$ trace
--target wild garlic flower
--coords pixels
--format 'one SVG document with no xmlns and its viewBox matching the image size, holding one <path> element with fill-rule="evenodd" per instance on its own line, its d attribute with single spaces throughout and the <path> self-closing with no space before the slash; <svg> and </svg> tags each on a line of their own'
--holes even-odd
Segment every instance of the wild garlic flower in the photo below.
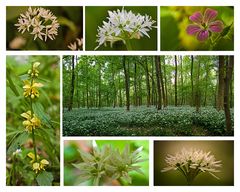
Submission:
<svg viewBox="0 0 240 192">
<path fill-rule="evenodd" d="M 32 99 L 37 98 L 39 97 L 39 93 L 38 88 L 43 87 L 43 84 L 41 83 L 37 83 L 34 81 L 31 82 L 27 80 L 26 81 L 25 79 L 23 88 L 24 90 L 24 97 L 30 97 Z"/>
<path fill-rule="evenodd" d="M 18 19 L 18 23 L 14 25 L 18 27 L 18 31 L 22 33 L 22 34 L 26 32 L 26 31 L 33 35 L 34 35 L 34 41 L 38 38 L 42 40 L 47 41 L 48 38 L 52 40 L 56 38 L 54 37 L 58 35 L 59 22 L 58 24 L 57 18 L 50 10 L 43 8 L 35 8 L 29 7 L 27 11 L 24 13 L 20 14 L 20 16 Z"/>
<path fill-rule="evenodd" d="M 87 180 L 91 180 L 93 183 L 93 185 L 99 185 L 103 182 L 106 177 L 112 180 L 118 179 L 122 179 L 131 184 L 132 179 L 128 172 L 134 171 L 143 174 L 139 166 L 134 165 L 139 162 L 146 161 L 141 159 L 140 152 L 142 151 L 142 147 L 138 148 L 135 152 L 131 152 L 128 144 L 121 154 L 118 149 L 114 149 L 108 145 L 106 145 L 100 150 L 97 146 L 93 148 L 93 152 L 91 154 L 79 150 L 83 162 L 76 164 L 72 165 L 80 170 L 78 182 L 84 182 Z"/>
<path fill-rule="evenodd" d="M 40 158 L 37 154 L 37 159 L 35 159 L 35 155 L 31 152 L 26 155 L 30 158 L 31 158 L 30 164 L 31 162 L 33 171 L 35 171 L 36 175 L 39 171 L 44 170 L 45 170 L 45 167 L 50 164 L 49 163 L 46 159 L 41 159 L 40 161 Z"/>
<path fill-rule="evenodd" d="M 82 39 L 77 38 L 75 42 L 74 40 L 74 42 L 69 44 L 68 47 L 69 49 L 73 51 L 82 50 L 83 43 L 83 39 L 81 38 Z"/>
<path fill-rule="evenodd" d="M 211 152 L 207 152 L 207 153 L 201 150 L 195 149 L 187 149 L 183 148 L 182 150 L 174 155 L 170 155 L 169 153 L 165 159 L 165 162 L 169 165 L 163 169 L 162 172 L 166 172 L 172 170 L 176 170 L 183 174 L 185 177 L 189 185 L 193 182 L 194 178 L 201 173 L 205 172 L 210 174 L 214 177 L 218 179 L 219 179 L 214 173 L 220 172 L 221 165 L 222 167 L 221 161 L 217 161 L 214 156 L 215 155 L 211 155 Z"/>
<path fill-rule="evenodd" d="M 108 13 L 109 17 L 107 17 L 108 21 L 103 21 L 103 24 L 100 28 L 99 26 L 97 32 L 98 32 L 96 41 L 98 45 L 95 49 L 95 50 L 99 48 L 103 43 L 106 47 L 108 41 L 110 43 L 111 48 L 113 44 L 114 43 L 118 41 L 122 41 L 125 45 L 127 40 L 134 39 L 139 39 L 144 36 L 150 37 L 148 33 L 154 27 L 153 25 L 156 21 L 152 20 L 151 16 L 147 15 L 144 16 L 140 14 L 135 14 L 131 11 L 126 11 L 123 7 L 122 10 L 112 11 L 108 11 Z"/>
<path fill-rule="evenodd" d="M 40 127 L 41 126 L 41 122 L 35 114 L 32 115 L 31 111 L 27 111 L 26 113 L 22 113 L 21 116 L 26 119 L 25 121 L 24 119 L 23 124 L 25 127 L 26 131 L 31 132 L 32 132 L 32 130 Z"/>
</svg>

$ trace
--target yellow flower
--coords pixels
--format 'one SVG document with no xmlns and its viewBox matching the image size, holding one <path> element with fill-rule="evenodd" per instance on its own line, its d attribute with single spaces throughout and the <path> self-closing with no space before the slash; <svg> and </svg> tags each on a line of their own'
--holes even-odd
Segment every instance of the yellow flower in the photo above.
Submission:
<svg viewBox="0 0 240 192">
<path fill-rule="evenodd" d="M 34 162 L 39 160 L 40 158 L 38 154 L 37 156 L 37 160 L 35 159 L 35 155 L 31 152 L 30 152 L 26 155 L 33 160 L 30 161 L 30 163 L 34 163 Z"/>
<path fill-rule="evenodd" d="M 40 162 L 40 168 L 43 170 L 45 170 L 45 166 L 49 165 L 49 163 L 46 159 L 42 159 Z"/>
<path fill-rule="evenodd" d="M 31 158 L 30 164 L 31 162 L 32 166 L 33 172 L 34 170 L 36 174 L 37 173 L 42 170 L 45 170 L 45 168 L 48 164 L 49 166 L 49 162 L 45 159 L 43 159 L 39 162 L 40 157 L 39 156 L 38 154 L 37 156 L 37 160 L 35 159 L 35 155 L 31 152 L 29 152 L 27 156 Z"/>
<path fill-rule="evenodd" d="M 31 68 L 28 72 L 28 73 L 30 76 L 34 78 L 34 77 L 38 77 L 39 72 L 38 69 L 37 69 L 40 64 L 39 62 L 36 62 L 34 63 L 33 64 L 32 70 Z"/>
<path fill-rule="evenodd" d="M 31 111 L 27 111 L 26 113 L 22 113 L 21 116 L 25 118 L 27 120 L 23 121 L 23 124 L 25 128 L 25 129 L 29 132 L 33 131 L 31 130 L 37 128 L 41 126 L 41 122 L 40 119 L 37 118 L 35 114 L 34 113 L 32 117 Z"/>
<path fill-rule="evenodd" d="M 36 162 L 32 164 L 32 168 L 34 172 L 35 170 L 35 173 L 39 173 L 37 172 L 41 170 L 40 165 L 38 162 Z"/>
<path fill-rule="evenodd" d="M 44 86 L 42 85 L 44 84 L 34 82 L 33 80 L 31 84 L 27 79 L 26 81 L 25 79 L 23 88 L 24 90 L 24 96 L 26 97 L 30 97 L 32 99 L 36 98 L 34 97 L 39 97 L 39 92 L 37 88 Z"/>
</svg>

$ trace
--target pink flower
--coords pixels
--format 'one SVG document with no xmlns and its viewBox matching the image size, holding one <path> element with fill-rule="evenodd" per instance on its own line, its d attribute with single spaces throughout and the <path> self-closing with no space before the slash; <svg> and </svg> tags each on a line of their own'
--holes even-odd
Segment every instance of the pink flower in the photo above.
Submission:
<svg viewBox="0 0 240 192">
<path fill-rule="evenodd" d="M 194 13 L 188 18 L 195 24 L 191 24 L 187 26 L 186 32 L 190 35 L 196 35 L 197 39 L 200 41 L 204 41 L 208 39 L 211 33 L 219 33 L 223 31 L 224 25 L 222 21 L 220 20 L 215 20 L 218 14 L 218 12 L 217 11 L 213 9 L 207 8 L 204 13 L 204 15 L 200 12 L 199 11 Z"/>
</svg>

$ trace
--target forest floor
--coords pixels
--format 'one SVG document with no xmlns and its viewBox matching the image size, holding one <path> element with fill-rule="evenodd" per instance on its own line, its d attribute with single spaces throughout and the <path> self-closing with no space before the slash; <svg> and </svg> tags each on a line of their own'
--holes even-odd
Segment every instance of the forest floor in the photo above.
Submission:
<svg viewBox="0 0 240 192">
<path fill-rule="evenodd" d="M 69 112 L 65 108 L 63 114 L 63 135 L 66 136 L 218 136 L 233 135 L 233 131 L 227 134 L 225 130 L 225 118 L 224 111 L 218 111 L 212 107 L 202 107 L 198 113 L 196 112 L 194 107 L 184 106 L 178 107 L 168 107 L 158 111 L 155 107 L 131 107 L 129 112 L 126 111 L 125 107 L 117 108 L 113 108 L 107 107 L 99 109 L 74 108 L 73 110 Z M 233 109 L 231 110 L 232 120 L 232 126 L 234 121 Z"/>
</svg>

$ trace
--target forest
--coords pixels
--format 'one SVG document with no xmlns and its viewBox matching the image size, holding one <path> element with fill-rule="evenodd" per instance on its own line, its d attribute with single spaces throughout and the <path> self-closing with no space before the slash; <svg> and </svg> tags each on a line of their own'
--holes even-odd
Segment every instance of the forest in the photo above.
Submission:
<svg viewBox="0 0 240 192">
<path fill-rule="evenodd" d="M 202 135 L 209 136 L 222 136 L 233 135 L 234 119 L 234 76 L 233 72 L 234 64 L 234 56 L 176 55 L 146 56 L 88 56 L 63 56 L 63 135 L 68 136 L 180 136 L 198 136 Z"/>
</svg>

